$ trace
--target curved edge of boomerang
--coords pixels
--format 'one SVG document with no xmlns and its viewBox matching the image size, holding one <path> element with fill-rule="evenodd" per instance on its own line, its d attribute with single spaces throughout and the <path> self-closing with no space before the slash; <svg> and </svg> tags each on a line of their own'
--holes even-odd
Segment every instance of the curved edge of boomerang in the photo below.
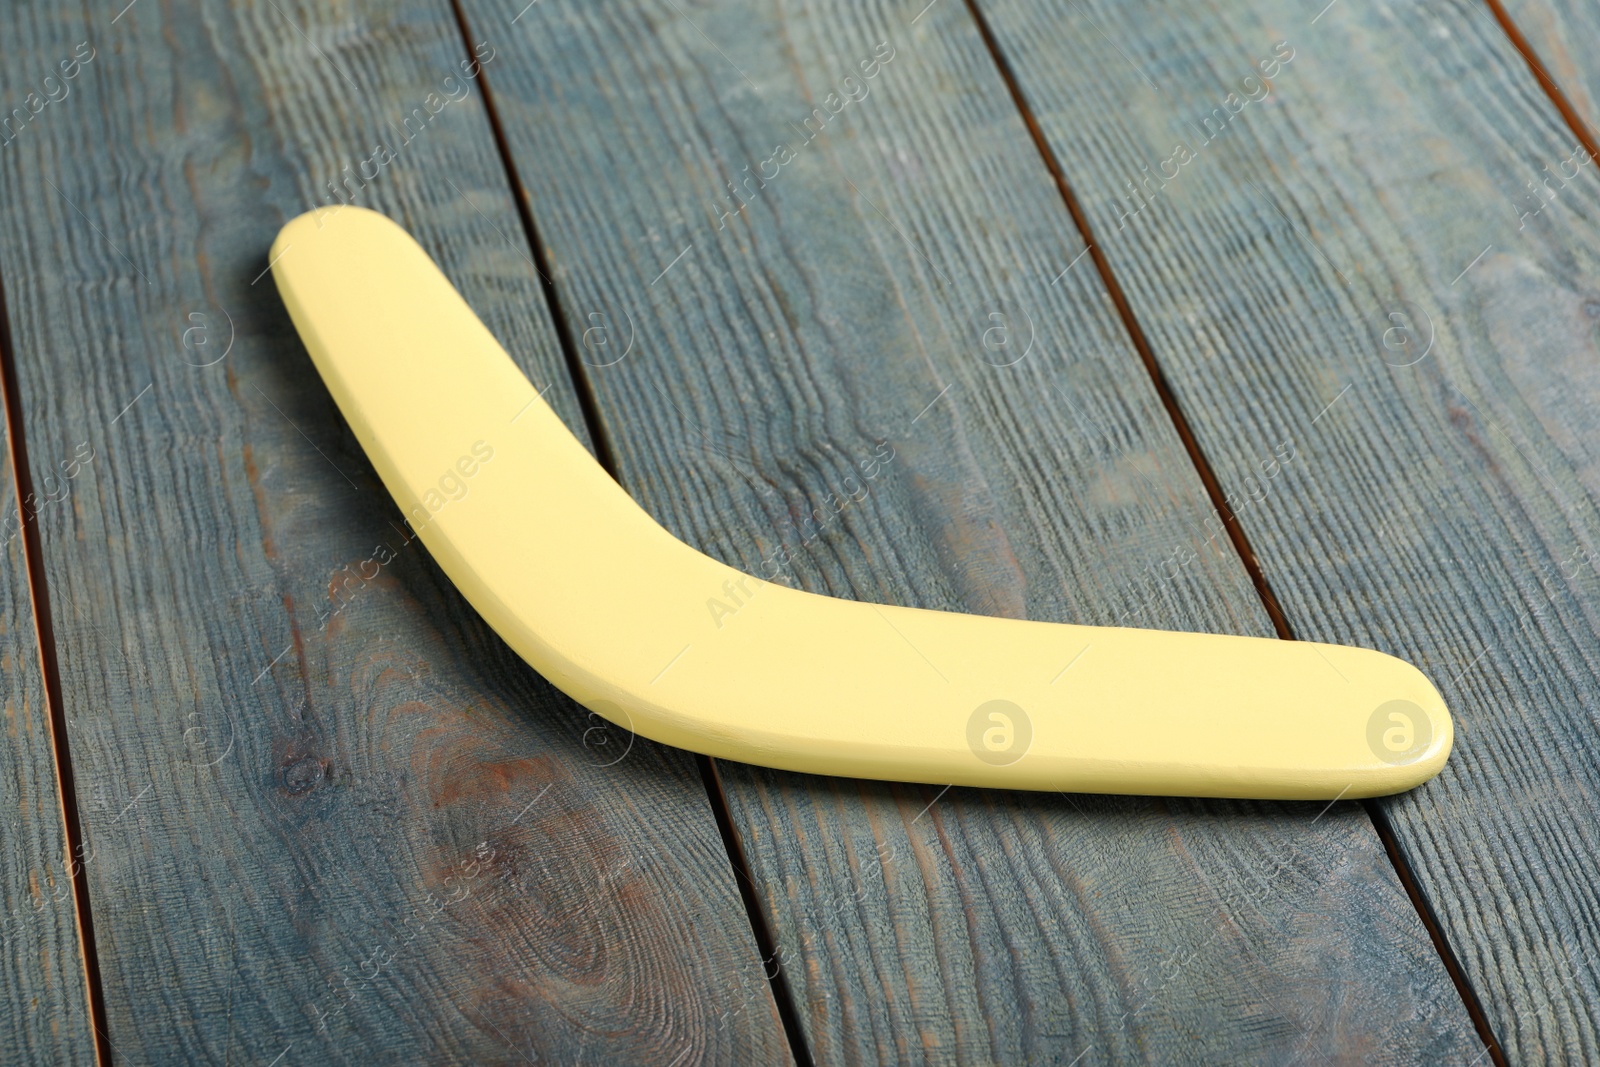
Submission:
<svg viewBox="0 0 1600 1067">
<path fill-rule="evenodd" d="M 1307 642 L 1022 621 L 856 602 L 803 592 L 741 573 L 681 543 L 638 506 L 577 441 L 421 247 L 400 226 L 369 210 L 347 207 L 303 215 L 284 226 L 270 253 L 275 282 L 316 367 L 408 523 L 463 594 L 510 646 L 545 677 L 588 709 L 644 737 L 709 755 L 788 770 L 942 784 L 1094 792 L 1301 799 L 1373 796 L 1409 789 L 1438 773 L 1450 752 L 1454 728 L 1441 696 L 1416 667 L 1376 651 Z M 651 374 L 646 351 L 609 374 Z"/>
</svg>

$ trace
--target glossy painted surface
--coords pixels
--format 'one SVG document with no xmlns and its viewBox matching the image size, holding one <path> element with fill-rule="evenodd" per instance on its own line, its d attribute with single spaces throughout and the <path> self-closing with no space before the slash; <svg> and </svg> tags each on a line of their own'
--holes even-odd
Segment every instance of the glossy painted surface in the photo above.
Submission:
<svg viewBox="0 0 1600 1067">
<path fill-rule="evenodd" d="M 301 336 L 350 425 L 410 524 L 463 593 L 512 647 L 562 690 L 606 718 L 655 740 L 747 763 L 822 774 L 1042 790 L 1296 799 L 1376 796 L 1409 788 L 1437 774 L 1449 754 L 1453 729 L 1441 697 L 1416 668 L 1376 651 L 1257 638 L 1053 624 L 860 603 L 799 591 L 744 575 L 674 539 L 624 492 L 570 433 L 420 247 L 395 223 L 372 211 L 349 207 L 304 215 L 286 226 L 273 246 L 273 274 Z"/>
</svg>

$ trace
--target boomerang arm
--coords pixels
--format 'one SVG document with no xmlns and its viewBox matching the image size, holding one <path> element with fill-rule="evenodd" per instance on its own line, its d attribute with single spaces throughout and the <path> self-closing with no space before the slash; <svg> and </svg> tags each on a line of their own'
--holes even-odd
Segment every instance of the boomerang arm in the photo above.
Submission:
<svg viewBox="0 0 1600 1067">
<path fill-rule="evenodd" d="M 577 702 L 645 737 L 717 757 L 811 773 L 1024 789 L 1275 798 L 1363 797 L 1407 789 L 1437 774 L 1449 754 L 1453 727 L 1440 695 L 1415 667 L 1375 651 L 1302 642 L 1020 621 L 854 602 L 802 592 L 743 574 L 681 543 L 642 510 L 577 441 L 424 252 L 401 228 L 375 212 L 347 207 L 289 222 L 272 247 L 273 274 L 295 324 L 330 391 L 405 518 L 462 593 L 513 649 Z"/>
</svg>

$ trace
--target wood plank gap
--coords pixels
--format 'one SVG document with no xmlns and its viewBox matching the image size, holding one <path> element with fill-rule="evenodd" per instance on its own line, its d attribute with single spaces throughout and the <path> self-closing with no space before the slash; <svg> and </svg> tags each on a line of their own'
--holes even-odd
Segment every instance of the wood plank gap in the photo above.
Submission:
<svg viewBox="0 0 1600 1067">
<path fill-rule="evenodd" d="M 814 1063 L 780 955 L 778 944 L 761 910 L 757 887 L 737 828 L 733 821 L 716 760 L 703 755 L 696 755 L 712 807 L 761 956 L 764 976 L 769 962 L 776 968 L 767 976 L 778 1011 L 799 1067 L 813 1067 Z"/>
<path fill-rule="evenodd" d="M 24 560 L 32 605 L 36 640 L 43 681 L 65 845 L 64 865 L 72 884 L 75 915 L 97 1063 L 107 1066 L 113 1062 L 100 972 L 94 937 L 88 884 L 83 865 L 75 860 L 83 855 L 78 807 L 42 551 L 37 522 L 30 521 L 22 503 L 34 494 L 23 427 L 19 385 L 16 376 L 4 283 L 0 277 L 0 397 L 7 425 L 7 453 L 12 469 L 20 518 Z"/>
<path fill-rule="evenodd" d="M 1003 52 L 976 0 L 964 0 L 978 31 L 1068 210 L 1088 246 L 1089 253 L 1181 441 L 1254 586 L 1281 640 L 1297 640 L 1277 597 L 1270 586 L 1236 515 L 1230 512 L 1213 467 L 1204 454 L 1096 237 Z M 1472 987 L 1451 946 L 1433 908 L 1423 892 L 1380 807 L 1371 800 L 1360 801 L 1385 848 L 1387 856 L 1427 932 L 1494 1064 L 1507 1067 L 1506 1059 L 1477 992 Z M 1505 17 L 1499 0 L 1485 0 L 1559 109 L 1592 154 L 1600 156 L 1580 121 L 1553 81 L 1542 70 L 1515 26 Z"/>
<path fill-rule="evenodd" d="M 974 0 L 965 0 L 977 29 L 1033 141 L 1085 243 L 1099 275 L 1173 425 L 1239 557 L 1280 638 L 1295 640 L 1286 615 L 1266 580 L 1237 516 L 1226 506 L 1226 496 L 1208 459 L 1204 456 L 1122 288 L 1114 274 L 1078 200 L 1066 180 L 1064 172 L 1021 91 L 1020 86 L 987 21 Z"/>
<path fill-rule="evenodd" d="M 1370 818 L 1384 846 L 1397 875 L 1423 922 L 1442 962 L 1461 995 L 1464 1005 L 1486 1048 L 1490 1061 L 1498 1067 L 1509 1067 L 1509 1063 L 1483 1006 L 1443 931 L 1443 927 L 1402 852 L 1396 835 L 1386 813 L 1377 799 L 1369 798 L 1359 802 Z"/>
<path fill-rule="evenodd" d="M 1594 157 L 1600 157 L 1600 141 L 1571 103 L 1556 81 L 1544 68 L 1531 44 L 1506 10 L 1501 0 L 1484 0 L 1510 42 L 1528 65 L 1534 77 L 1585 149 Z"/>
<path fill-rule="evenodd" d="M 551 275 L 552 271 L 509 147 L 491 87 L 487 69 L 479 73 L 482 98 L 494 141 L 538 276 L 549 318 L 553 325 L 584 420 L 593 444 L 597 461 L 615 480 L 617 473 L 614 456 L 591 383 L 582 371 L 580 358 Z M 473 59 L 473 40 L 468 20 L 459 0 L 449 0 L 467 59 Z"/>
<path fill-rule="evenodd" d="M 540 278 L 540 284 L 599 463 L 616 480 L 618 471 L 605 424 L 600 416 L 594 388 L 584 371 L 557 292 L 533 214 L 505 135 L 488 74 L 485 70 L 480 76 L 485 110 L 516 208 Z M 731 814 L 714 760 L 696 753 L 707 796 L 761 958 L 764 976 L 769 961 L 777 963 L 777 969 L 767 979 L 792 1052 L 800 1067 L 812 1067 L 813 1063 L 795 1002 L 778 955 L 777 943 L 762 914 L 751 870 Z M 466 54 L 471 58 L 474 38 L 460 0 L 451 0 L 451 6 Z"/>
</svg>

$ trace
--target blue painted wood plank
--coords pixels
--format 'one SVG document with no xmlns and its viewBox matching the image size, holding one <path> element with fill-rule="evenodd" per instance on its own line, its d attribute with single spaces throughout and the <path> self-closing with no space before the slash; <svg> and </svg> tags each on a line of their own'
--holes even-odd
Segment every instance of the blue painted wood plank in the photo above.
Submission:
<svg viewBox="0 0 1600 1067">
<path fill-rule="evenodd" d="M 496 47 L 468 48 L 447 3 L 221 2 L 175 6 L 145 1 L 122 10 L 16 3 L 0 14 L 8 78 L 91 47 L 69 95 L 44 106 L 0 153 L 0 262 L 34 477 L 86 439 L 99 457 L 39 525 L 84 829 L 110 1043 L 127 1062 L 785 1062 L 790 1052 L 697 764 L 691 757 L 607 732 L 508 653 L 400 528 L 397 514 L 312 368 L 265 273 L 268 243 L 285 219 L 349 199 L 388 213 L 414 231 L 576 430 L 586 432 L 486 118 L 478 77 Z"/>
<path fill-rule="evenodd" d="M 865 599 L 1046 619 L 1269 633 L 1272 626 L 1208 498 L 976 27 L 962 4 L 539 3 L 475 0 L 463 5 L 475 34 L 506 33 L 504 56 L 486 75 L 623 483 L 674 532 L 737 566 L 810 589 Z M 1237 805 L 993 793 L 810 778 L 722 764 L 722 782 L 814 1056 L 821 1062 L 1283 1062 L 1366 1050 L 1389 1063 L 1479 1054 L 1473 1027 L 1365 812 L 1355 805 Z M 1251 440 L 1281 479 L 1298 463 L 1295 432 Z"/>
</svg>

